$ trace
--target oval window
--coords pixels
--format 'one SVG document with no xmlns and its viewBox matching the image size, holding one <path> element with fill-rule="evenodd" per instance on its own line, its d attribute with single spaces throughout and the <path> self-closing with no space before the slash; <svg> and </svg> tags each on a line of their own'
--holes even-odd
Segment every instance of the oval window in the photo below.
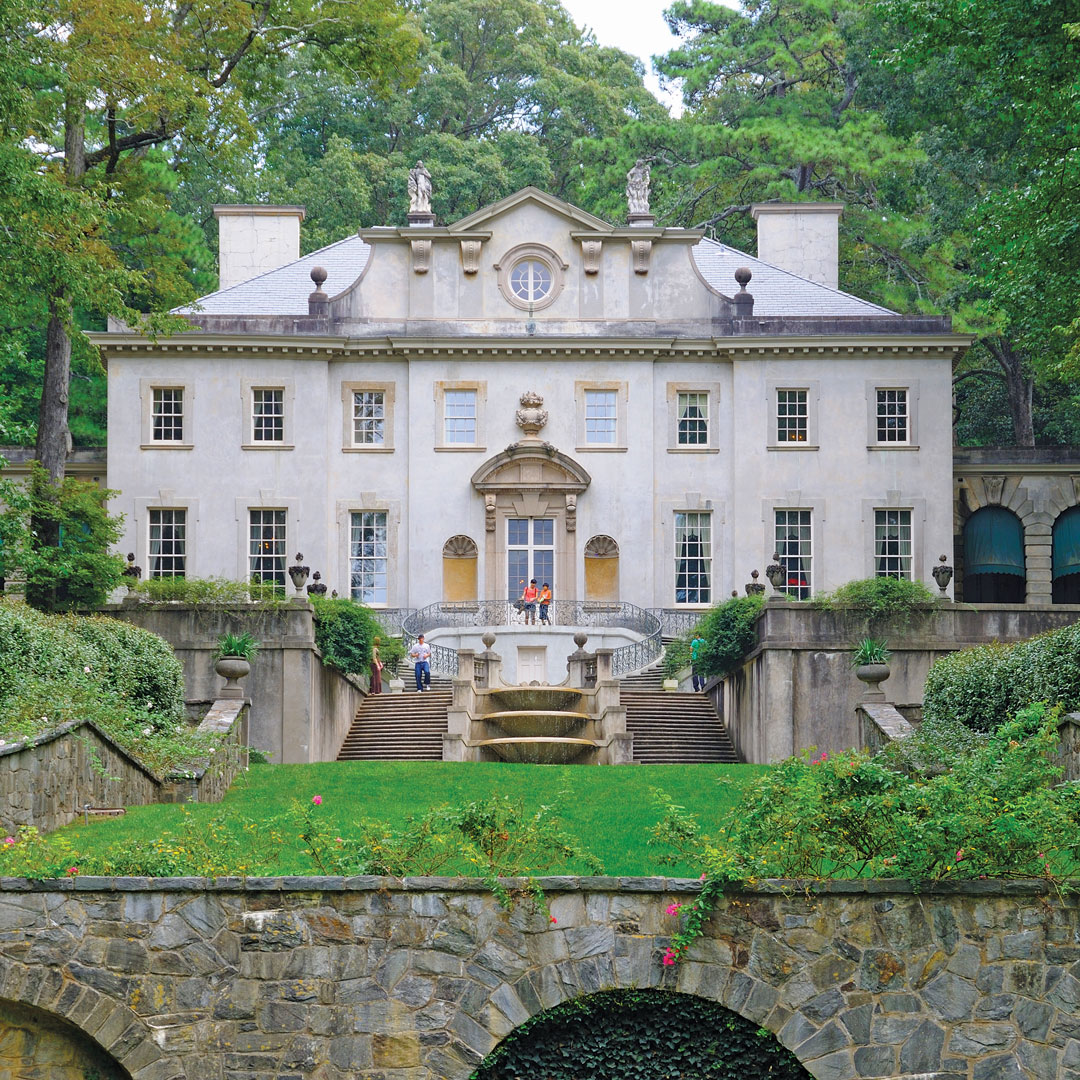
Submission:
<svg viewBox="0 0 1080 1080">
<path fill-rule="evenodd" d="M 553 280 L 550 268 L 543 262 L 537 259 L 526 259 L 515 265 L 510 273 L 509 280 L 510 287 L 515 297 L 524 303 L 536 303 L 547 298 L 551 291 Z"/>
</svg>

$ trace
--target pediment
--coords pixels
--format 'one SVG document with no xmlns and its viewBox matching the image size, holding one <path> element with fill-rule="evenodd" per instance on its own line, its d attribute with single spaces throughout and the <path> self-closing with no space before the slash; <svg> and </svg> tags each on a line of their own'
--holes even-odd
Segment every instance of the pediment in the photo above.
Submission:
<svg viewBox="0 0 1080 1080">
<path fill-rule="evenodd" d="M 472 485 L 480 493 L 500 493 L 538 491 L 581 493 L 590 485 L 591 479 L 587 471 L 571 458 L 555 449 L 550 443 L 524 441 L 510 446 L 484 463 L 472 476 Z"/>
<path fill-rule="evenodd" d="M 614 226 L 580 208 L 546 193 L 537 188 L 528 186 L 449 225 L 448 232 L 455 233 L 482 230 L 492 222 L 519 207 L 530 203 L 544 208 L 566 219 L 569 224 L 579 229 L 607 233 L 614 232 Z"/>
</svg>

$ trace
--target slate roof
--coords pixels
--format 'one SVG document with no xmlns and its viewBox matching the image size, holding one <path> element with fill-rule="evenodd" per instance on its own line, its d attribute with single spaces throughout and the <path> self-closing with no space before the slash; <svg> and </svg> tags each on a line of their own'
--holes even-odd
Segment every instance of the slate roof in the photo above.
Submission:
<svg viewBox="0 0 1080 1080">
<path fill-rule="evenodd" d="M 370 248 L 359 236 L 353 235 L 305 256 L 296 261 L 232 287 L 205 296 L 194 305 L 176 309 L 181 314 L 242 315 L 307 315 L 307 297 L 315 289 L 309 273 L 316 264 L 327 270 L 326 292 L 331 298 L 353 285 L 367 264 Z M 821 317 L 878 316 L 894 314 L 888 309 L 787 272 L 719 242 L 705 238 L 695 247 L 693 255 L 703 277 L 716 289 L 730 298 L 738 288 L 733 275 L 737 267 L 748 266 L 754 275 L 747 289 L 755 298 L 754 316 L 817 316 Z"/>
<path fill-rule="evenodd" d="M 330 298 L 349 288 L 361 274 L 367 262 L 370 248 L 358 235 L 353 235 L 309 254 L 296 261 L 231 287 L 200 298 L 195 304 L 175 309 L 176 314 L 246 315 L 308 315 L 308 296 L 316 289 L 309 273 L 314 266 L 321 266 L 328 272 L 324 290 Z"/>
<path fill-rule="evenodd" d="M 703 276 L 711 286 L 730 298 L 739 287 L 733 275 L 738 267 L 747 266 L 753 275 L 746 289 L 754 298 L 753 316 L 758 317 L 787 316 L 808 316 L 831 317 L 894 315 L 891 310 L 788 272 L 714 240 L 704 238 L 694 249 L 693 256 Z"/>
</svg>

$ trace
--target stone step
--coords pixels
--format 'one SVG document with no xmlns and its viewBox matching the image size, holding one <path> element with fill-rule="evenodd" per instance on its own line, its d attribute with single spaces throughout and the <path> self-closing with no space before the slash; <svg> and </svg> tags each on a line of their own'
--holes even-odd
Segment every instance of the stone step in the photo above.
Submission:
<svg viewBox="0 0 1080 1080">
<path fill-rule="evenodd" d="M 711 698 L 697 693 L 673 693 L 632 686 L 622 690 L 621 701 L 627 711 L 627 731 L 634 734 L 634 761 L 641 763 L 736 763 L 739 759 Z"/>
<path fill-rule="evenodd" d="M 447 730 L 447 712 L 452 702 L 452 692 L 448 680 L 433 680 L 431 690 L 418 693 L 413 689 L 401 694 L 380 694 L 367 697 L 358 711 L 338 753 L 338 760 L 442 760 L 442 738 Z"/>
</svg>

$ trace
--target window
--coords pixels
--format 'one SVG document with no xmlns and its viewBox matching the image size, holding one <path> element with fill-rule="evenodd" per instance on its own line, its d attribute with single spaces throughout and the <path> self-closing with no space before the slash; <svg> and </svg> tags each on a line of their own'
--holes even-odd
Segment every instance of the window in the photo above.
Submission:
<svg viewBox="0 0 1080 1080">
<path fill-rule="evenodd" d="M 807 509 L 779 509 L 774 511 L 774 541 L 780 564 L 784 566 L 786 573 L 785 585 L 781 588 L 789 596 L 796 599 L 809 599 L 812 587 L 812 548 L 811 511 Z"/>
<path fill-rule="evenodd" d="M 249 576 L 265 582 L 272 582 L 284 588 L 285 582 L 286 539 L 286 509 L 250 509 L 249 514 Z"/>
<path fill-rule="evenodd" d="M 880 577 L 911 578 L 912 560 L 912 512 L 906 509 L 879 509 L 875 512 L 875 574 Z"/>
<path fill-rule="evenodd" d="M 706 512 L 676 512 L 675 517 L 675 602 L 681 604 L 707 604 L 711 602 L 711 514 Z"/>
<path fill-rule="evenodd" d="M 509 276 L 509 283 L 511 291 L 518 300 L 526 304 L 535 304 L 547 298 L 552 289 L 553 279 L 550 268 L 543 262 L 537 259 L 525 259 L 513 266 Z"/>
<path fill-rule="evenodd" d="M 555 591 L 554 570 L 554 519 L 508 518 L 507 523 L 507 594 L 510 601 L 516 601 L 532 578 L 537 579 L 538 587 L 547 582 Z"/>
<path fill-rule="evenodd" d="M 386 604 L 388 595 L 388 536 L 387 515 L 386 511 L 363 511 L 352 513 L 350 527 L 350 594 L 352 599 L 366 603 Z"/>
<path fill-rule="evenodd" d="M 283 442 L 285 422 L 284 389 L 259 389 L 252 390 L 252 437 L 254 442 Z"/>
<path fill-rule="evenodd" d="M 680 446 L 708 445 L 709 397 L 708 392 L 679 392 L 678 397 L 678 419 L 677 442 Z"/>
<path fill-rule="evenodd" d="M 383 445 L 385 441 L 386 403 L 384 390 L 353 391 L 353 406 L 352 413 L 354 445 Z"/>
<path fill-rule="evenodd" d="M 173 577 L 184 577 L 186 573 L 187 542 L 186 533 L 186 509 L 149 509 L 149 574 L 150 578 Z"/>
<path fill-rule="evenodd" d="M 804 389 L 777 389 L 776 394 L 776 438 L 778 443 L 807 443 L 809 431 L 808 391 Z"/>
<path fill-rule="evenodd" d="M 876 393 L 876 439 L 878 443 L 907 443 L 909 439 L 909 427 L 908 394 L 907 389 L 893 389 L 877 388 Z"/>
<path fill-rule="evenodd" d="M 477 441 L 477 393 L 472 389 L 448 390 L 444 394 L 444 439 L 447 444 L 460 444 L 475 445 Z"/>
<path fill-rule="evenodd" d="M 152 441 L 157 442 L 182 442 L 184 433 L 183 426 L 183 388 L 154 388 L 152 402 Z"/>
<path fill-rule="evenodd" d="M 585 390 L 585 442 L 593 444 L 612 444 L 616 443 L 617 425 L 617 392 L 613 390 Z"/>
</svg>

